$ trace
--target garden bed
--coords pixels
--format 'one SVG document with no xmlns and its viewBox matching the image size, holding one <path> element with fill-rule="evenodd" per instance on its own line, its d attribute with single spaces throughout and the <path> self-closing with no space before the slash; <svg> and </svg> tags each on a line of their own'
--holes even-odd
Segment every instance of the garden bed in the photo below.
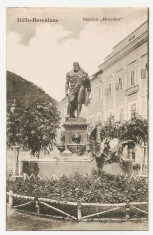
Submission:
<svg viewBox="0 0 153 235">
<path fill-rule="evenodd" d="M 102 172 L 99 177 L 96 170 L 94 170 L 91 175 L 82 175 L 78 173 L 74 173 L 68 177 L 64 175 L 58 179 L 42 180 L 38 178 L 34 178 L 28 179 L 24 182 L 22 178 L 15 181 L 16 182 L 7 181 L 7 191 L 12 190 L 15 194 L 25 195 L 42 198 L 48 198 L 58 200 L 75 202 L 79 198 L 81 202 L 94 203 L 124 203 L 127 199 L 131 202 L 144 202 L 148 200 L 148 185 L 145 178 L 141 177 L 133 178 L 130 179 L 124 176 L 120 175 L 112 175 Z"/>
<path fill-rule="evenodd" d="M 106 220 L 104 219 L 113 220 L 125 220 L 130 219 L 134 220 L 147 218 L 148 214 L 148 186 L 145 178 L 141 177 L 134 178 L 130 178 L 120 175 L 115 176 L 102 172 L 100 176 L 98 174 L 96 170 L 94 170 L 91 175 L 82 175 L 78 173 L 75 173 L 68 177 L 64 175 L 58 179 L 52 178 L 49 180 L 42 180 L 38 177 L 32 177 L 26 180 L 18 177 L 15 182 L 7 181 L 7 199 L 8 204 L 14 208 L 19 209 L 28 213 L 33 213 L 44 216 L 50 216 L 58 218 L 78 220 Z"/>
</svg>

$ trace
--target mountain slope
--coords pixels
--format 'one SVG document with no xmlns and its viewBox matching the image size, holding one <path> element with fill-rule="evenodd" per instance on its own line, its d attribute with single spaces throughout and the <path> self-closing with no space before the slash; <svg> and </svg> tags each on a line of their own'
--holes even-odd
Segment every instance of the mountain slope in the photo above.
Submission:
<svg viewBox="0 0 153 235">
<path fill-rule="evenodd" d="M 44 90 L 33 84 L 33 83 L 26 80 L 19 76 L 14 73 L 7 71 L 7 109 L 15 98 L 16 102 L 16 103 L 18 107 L 22 107 L 23 108 L 27 107 L 32 103 L 40 98 L 44 98 L 44 99 L 49 101 L 55 104 L 57 104 L 57 101 L 44 92 Z"/>
</svg>

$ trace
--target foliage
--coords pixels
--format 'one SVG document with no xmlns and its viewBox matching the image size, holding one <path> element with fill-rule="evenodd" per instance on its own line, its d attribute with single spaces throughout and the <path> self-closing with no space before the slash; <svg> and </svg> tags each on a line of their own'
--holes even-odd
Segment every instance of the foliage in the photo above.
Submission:
<svg viewBox="0 0 153 235">
<path fill-rule="evenodd" d="M 99 177 L 99 172 L 93 169 L 92 175 L 84 175 L 77 173 L 72 174 L 68 177 L 64 175 L 58 179 L 52 178 L 49 180 L 41 180 L 38 178 L 32 178 L 28 180 L 24 181 L 21 179 L 19 179 L 14 182 L 7 181 L 7 190 L 13 189 L 14 193 L 31 196 L 38 197 L 49 198 L 59 200 L 72 201 L 76 201 L 76 199 L 80 198 L 82 202 L 90 202 L 97 203 L 95 202 L 106 203 L 120 203 L 125 202 L 128 198 L 130 202 L 133 201 L 146 201 L 148 197 L 148 186 L 145 178 L 140 177 L 135 179 L 136 178 L 129 179 L 122 175 L 111 175 L 106 173 L 102 171 Z"/>
<path fill-rule="evenodd" d="M 31 155 L 35 155 L 38 157 L 40 153 L 40 150 L 44 150 L 46 154 L 47 153 L 52 150 L 56 139 L 56 131 L 59 126 L 60 118 L 59 112 L 57 110 L 56 106 L 51 103 L 48 101 L 41 99 L 39 99 L 24 110 L 16 109 L 8 114 L 7 131 L 7 137 L 8 135 L 7 142 L 9 146 L 13 146 L 16 142 L 25 148 L 25 147 L 31 150 Z"/>
<path fill-rule="evenodd" d="M 18 144 L 19 145 L 23 144 L 22 143 L 21 136 L 21 118 L 23 114 L 23 110 L 19 109 L 18 108 L 15 112 L 11 112 L 11 110 L 8 114 L 7 112 L 7 143 L 8 147 L 11 147 Z"/>
<path fill-rule="evenodd" d="M 108 119 L 102 127 L 101 130 L 100 134 L 101 138 L 101 139 L 110 138 L 108 137 L 113 138 L 119 138 L 119 130 L 121 125 L 120 122 L 115 121 L 114 116 L 112 116 L 109 118 Z"/>
<path fill-rule="evenodd" d="M 146 143 L 148 140 L 148 123 L 146 119 L 144 119 L 140 116 L 136 114 L 135 113 L 129 121 L 124 121 L 124 123 L 120 126 L 119 133 L 119 137 L 121 141 L 132 140 L 133 143 L 139 145 L 143 144 L 141 143 Z"/>
<path fill-rule="evenodd" d="M 96 157 L 96 163 L 99 171 L 99 175 L 100 173 L 103 168 L 105 160 L 105 157 L 104 152 L 103 155 L 102 153 L 100 157 Z"/>
<path fill-rule="evenodd" d="M 138 162 L 134 163 L 133 168 L 134 171 L 137 172 L 141 169 L 141 167 L 140 163 L 136 163 Z"/>
<path fill-rule="evenodd" d="M 109 138 L 117 138 L 121 141 L 126 141 L 131 140 L 134 144 L 141 145 L 144 141 L 144 143 L 148 141 L 148 121 L 135 113 L 134 113 L 130 120 L 126 121 L 125 120 L 122 124 L 119 122 L 115 121 L 114 117 L 113 116 L 108 119 L 109 120 L 105 122 L 104 126 L 102 126 L 101 130 L 100 135 L 102 139 Z"/>
<path fill-rule="evenodd" d="M 33 174 L 35 176 L 37 176 L 39 172 L 39 167 L 38 162 L 30 162 L 24 161 L 23 164 L 22 173 L 25 173 L 29 176 Z"/>
</svg>

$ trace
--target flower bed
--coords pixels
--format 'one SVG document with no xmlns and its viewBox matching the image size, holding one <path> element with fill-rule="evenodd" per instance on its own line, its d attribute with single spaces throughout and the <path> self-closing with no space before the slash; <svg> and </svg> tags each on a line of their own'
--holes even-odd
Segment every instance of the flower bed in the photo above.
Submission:
<svg viewBox="0 0 153 235">
<path fill-rule="evenodd" d="M 38 178 L 32 178 L 28 180 L 18 179 L 14 182 L 7 181 L 7 191 L 12 190 L 16 194 L 32 196 L 42 198 L 47 198 L 66 201 L 75 201 L 79 198 L 82 202 L 95 203 L 124 203 L 128 197 L 130 202 L 143 202 L 148 200 L 148 186 L 145 178 L 141 177 L 135 179 L 133 178 L 129 179 L 121 175 L 110 175 L 102 172 L 100 177 L 95 169 L 91 175 L 83 175 L 76 173 L 68 177 L 64 175 L 58 179 L 42 180 Z"/>
</svg>

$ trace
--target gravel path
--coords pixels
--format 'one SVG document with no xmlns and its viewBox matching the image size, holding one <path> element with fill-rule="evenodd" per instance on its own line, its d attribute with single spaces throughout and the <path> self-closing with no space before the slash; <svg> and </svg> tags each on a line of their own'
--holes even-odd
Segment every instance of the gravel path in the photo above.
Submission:
<svg viewBox="0 0 153 235">
<path fill-rule="evenodd" d="M 79 230 L 83 231 L 84 230 L 106 230 L 104 231 L 117 230 L 126 231 L 126 230 L 130 231 L 130 230 L 134 231 L 135 230 L 147 230 L 148 226 L 147 225 L 147 221 L 141 222 L 89 222 L 79 222 L 66 221 L 58 220 L 47 218 L 43 218 L 35 216 L 24 214 L 26 213 L 21 213 L 13 209 L 8 208 L 7 213 L 7 222 L 6 227 L 7 231 L 46 231 L 55 230 L 59 231 L 66 230 L 75 230 L 75 231 Z"/>
</svg>

